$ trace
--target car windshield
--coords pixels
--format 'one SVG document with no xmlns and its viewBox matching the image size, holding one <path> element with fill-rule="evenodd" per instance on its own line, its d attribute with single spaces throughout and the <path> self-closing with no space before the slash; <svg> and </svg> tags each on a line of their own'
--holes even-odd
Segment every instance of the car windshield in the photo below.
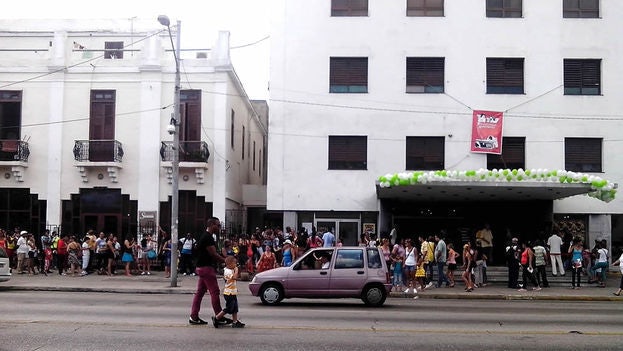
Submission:
<svg viewBox="0 0 623 351">
<path fill-rule="evenodd" d="M 2 248 L 0 248 L 0 258 L 8 258 L 8 256 L 4 249 Z"/>
</svg>

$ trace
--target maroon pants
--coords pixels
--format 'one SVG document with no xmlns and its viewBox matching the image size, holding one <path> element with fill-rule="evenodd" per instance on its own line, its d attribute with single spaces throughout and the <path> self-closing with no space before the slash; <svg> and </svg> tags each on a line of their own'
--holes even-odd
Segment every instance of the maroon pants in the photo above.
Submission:
<svg viewBox="0 0 623 351">
<path fill-rule="evenodd" d="M 191 309 L 190 318 L 198 318 L 202 300 L 206 292 L 210 293 L 212 307 L 215 315 L 221 312 L 222 310 L 220 299 L 220 291 L 216 276 L 216 270 L 212 267 L 196 267 L 196 273 L 199 277 L 197 285 L 197 289 L 194 296 Z"/>
</svg>

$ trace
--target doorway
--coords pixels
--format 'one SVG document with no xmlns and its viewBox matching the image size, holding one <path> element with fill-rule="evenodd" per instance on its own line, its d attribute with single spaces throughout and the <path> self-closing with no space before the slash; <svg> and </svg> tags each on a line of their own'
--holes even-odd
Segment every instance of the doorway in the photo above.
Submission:
<svg viewBox="0 0 623 351">
<path fill-rule="evenodd" d="M 341 241 L 344 246 L 358 246 L 358 236 L 360 225 L 360 220 L 356 219 L 315 219 L 315 227 L 319 228 L 323 227 L 329 230 L 335 234 L 337 243 Z"/>
<path fill-rule="evenodd" d="M 86 228 L 91 228 L 98 231 L 98 232 L 102 231 L 107 234 L 110 233 L 121 234 L 121 214 L 83 214 L 84 223 Z"/>
</svg>

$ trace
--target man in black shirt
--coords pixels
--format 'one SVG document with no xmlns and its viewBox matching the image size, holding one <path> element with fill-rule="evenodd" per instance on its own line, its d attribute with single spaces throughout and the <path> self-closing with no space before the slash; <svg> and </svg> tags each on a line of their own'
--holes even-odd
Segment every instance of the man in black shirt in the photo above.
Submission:
<svg viewBox="0 0 623 351">
<path fill-rule="evenodd" d="M 216 276 L 217 268 L 220 263 L 224 263 L 224 258 L 216 251 L 216 243 L 212 234 L 218 234 L 220 230 L 220 222 L 218 218 L 213 217 L 208 219 L 206 232 L 201 235 L 197 243 L 197 258 L 196 273 L 199 277 L 197 285 L 197 289 L 193 299 L 189 321 L 189 324 L 197 325 L 198 324 L 207 324 L 207 322 L 198 317 L 202 300 L 206 292 L 210 293 L 212 307 L 216 317 L 222 310 L 220 299 L 220 291 Z M 217 320 L 213 315 L 212 320 L 215 327 L 222 325 L 231 323 L 232 320 L 224 317 Z"/>
</svg>

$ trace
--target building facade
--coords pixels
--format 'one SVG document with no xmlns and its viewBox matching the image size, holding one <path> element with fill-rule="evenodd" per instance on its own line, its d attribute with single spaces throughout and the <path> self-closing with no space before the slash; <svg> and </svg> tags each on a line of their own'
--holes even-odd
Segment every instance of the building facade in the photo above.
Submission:
<svg viewBox="0 0 623 351">
<path fill-rule="evenodd" d="M 507 169 L 536 170 L 566 170 L 600 177 L 619 184 L 623 176 L 623 160 L 618 151 L 623 141 L 618 131 L 623 124 L 620 98 L 623 49 L 618 21 L 623 12 L 623 3 L 612 1 L 504 1 L 474 0 L 456 1 L 428 0 L 424 1 L 336 0 L 311 3 L 291 0 L 278 2 L 271 41 L 269 166 L 267 209 L 284 212 L 283 225 L 333 228 L 345 244 L 355 244 L 363 230 L 386 236 L 395 227 L 401 237 L 429 236 L 445 229 L 452 242 L 467 240 L 487 222 L 493 227 L 496 256 L 512 235 L 528 240 L 546 237 L 553 227 L 564 228 L 569 234 L 582 236 L 592 248 L 594 239 L 607 239 L 617 251 L 623 240 L 623 203 L 619 197 L 607 203 L 584 195 L 561 182 L 527 182 L 524 188 L 509 182 L 490 187 L 483 182 L 449 183 L 436 188 L 422 184 L 388 190 L 379 187 L 379 176 L 401 172 L 445 170 L 452 171 Z M 501 155 L 471 152 L 474 110 L 501 111 L 504 117 Z"/>
<path fill-rule="evenodd" d="M 39 233 L 47 228 L 81 236 L 89 229 L 114 233 L 121 236 L 158 232 L 157 227 L 169 232 L 171 216 L 173 137 L 166 131 L 173 114 L 176 69 L 172 38 L 181 33 L 172 23 L 172 35 L 155 20 L 0 20 L 0 131 L 0 227 L 10 229 L 17 227 Z M 225 222 L 224 229 L 233 234 L 240 234 L 247 226 L 245 198 L 252 199 L 255 207 L 265 206 L 265 171 L 260 155 L 266 151 L 267 116 L 261 116 L 248 98 L 229 58 L 229 32 L 220 32 L 216 43 L 204 52 L 184 52 L 181 56 L 179 179 L 179 234 L 203 232 L 207 217 L 216 216 Z"/>
</svg>

